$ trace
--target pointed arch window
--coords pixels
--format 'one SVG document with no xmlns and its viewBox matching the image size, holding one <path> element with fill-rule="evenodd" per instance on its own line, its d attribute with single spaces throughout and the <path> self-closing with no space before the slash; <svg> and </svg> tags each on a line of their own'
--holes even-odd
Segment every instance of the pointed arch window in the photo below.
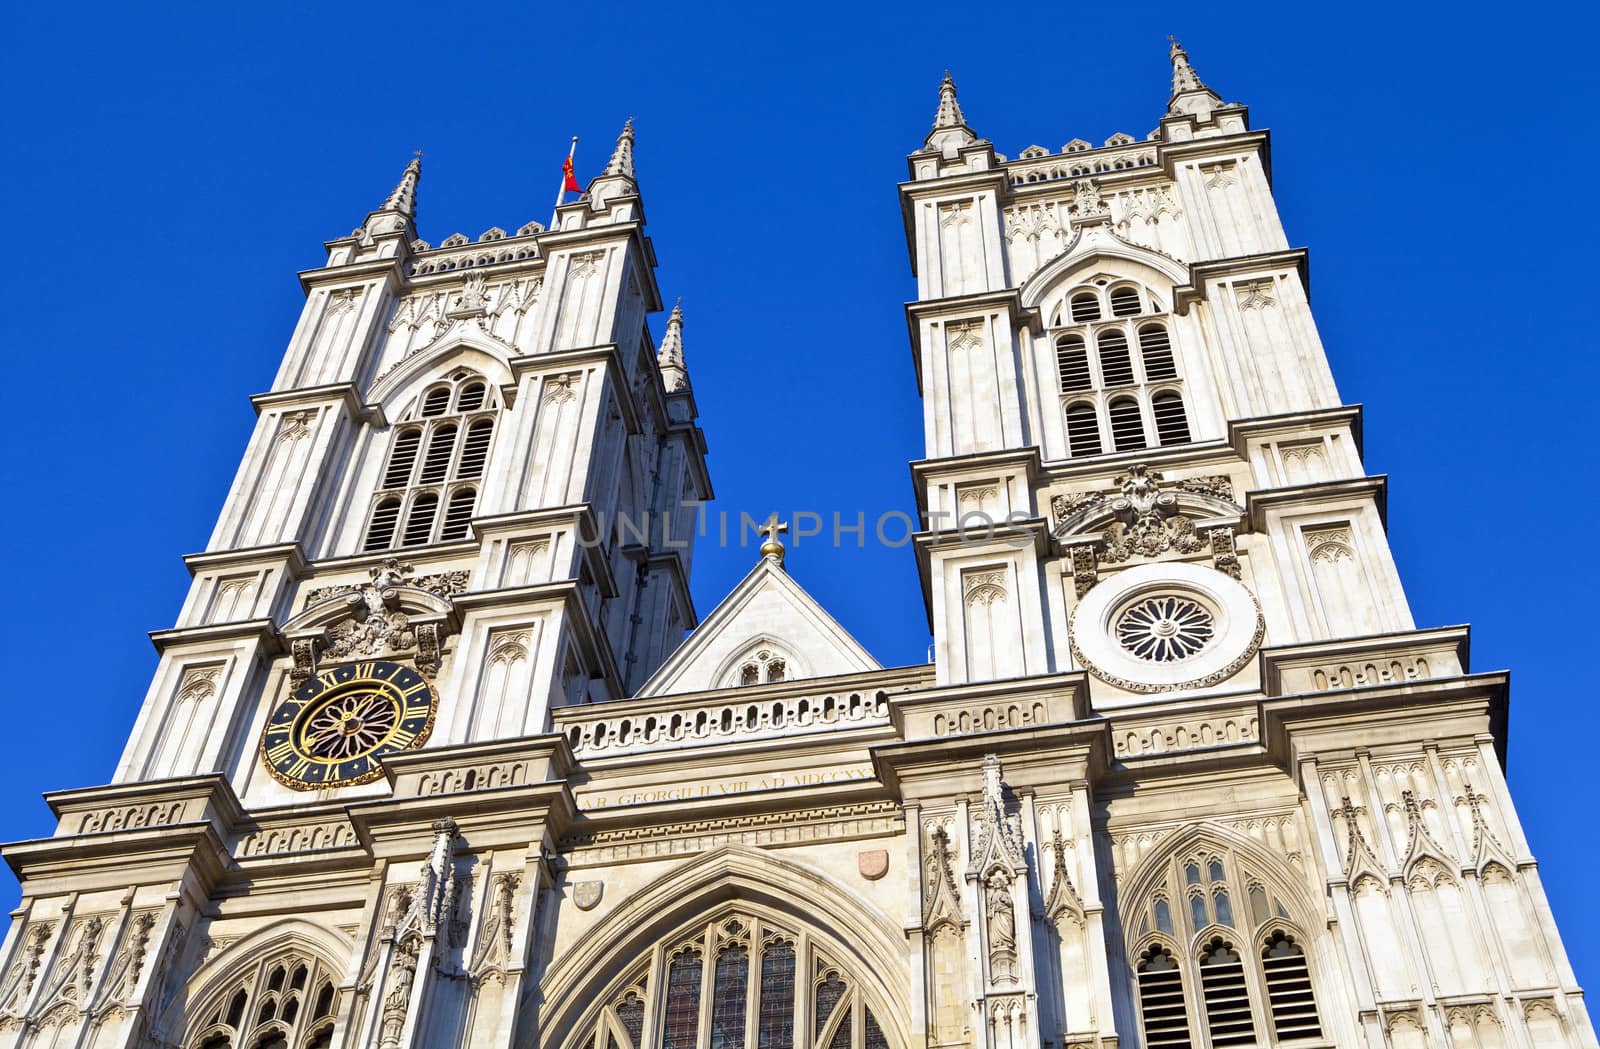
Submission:
<svg viewBox="0 0 1600 1049">
<path fill-rule="evenodd" d="M 656 952 L 660 963 L 643 963 L 576 1028 L 564 1049 L 894 1049 L 862 987 L 851 971 L 836 964 L 823 948 L 762 916 L 735 912 L 670 941 Z M 650 994 L 656 979 L 665 987 L 665 994 Z M 660 977 L 652 977 L 650 964 L 659 964 Z"/>
<path fill-rule="evenodd" d="M 1069 293 L 1065 306 L 1055 314 L 1053 345 L 1056 353 L 1057 377 L 1067 424 L 1067 453 L 1071 458 L 1186 443 L 1193 440 L 1186 414 L 1170 326 L 1155 295 L 1142 286 L 1122 282 L 1105 292 L 1090 286 Z M 1109 444 L 1097 435 L 1110 435 Z"/>
<path fill-rule="evenodd" d="M 291 948 L 269 954 L 246 967 L 205 999 L 182 1045 L 195 1049 L 278 1049 L 321 1049 L 331 1044 L 337 1011 L 339 975 L 335 968 L 306 952 Z"/>
<path fill-rule="evenodd" d="M 369 517 L 362 550 L 375 551 L 466 539 L 480 489 L 478 482 L 484 476 L 499 411 L 496 390 L 480 376 L 462 369 L 424 391 L 411 418 L 403 423 L 393 436 Z"/>
<path fill-rule="evenodd" d="M 1168 857 L 1154 882 L 1148 884 L 1136 909 L 1138 933 L 1129 942 L 1146 1039 L 1149 1046 L 1193 1046 L 1197 1049 L 1289 1045 L 1321 1036 L 1312 972 L 1285 903 L 1229 849 L 1211 848 Z M 1187 903 L 1175 912 L 1169 901 L 1178 892 Z M 1187 988 L 1198 990 L 1198 1000 L 1186 999 Z"/>
</svg>

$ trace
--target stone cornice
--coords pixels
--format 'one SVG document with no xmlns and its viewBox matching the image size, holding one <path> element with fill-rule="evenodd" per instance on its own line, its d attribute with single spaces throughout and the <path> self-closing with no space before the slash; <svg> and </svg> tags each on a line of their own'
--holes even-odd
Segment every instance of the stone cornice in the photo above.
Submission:
<svg viewBox="0 0 1600 1049">
<path fill-rule="evenodd" d="M 1087 720 L 1070 723 L 992 731 L 979 734 L 885 744 L 872 749 L 872 760 L 879 779 L 901 802 L 949 798 L 953 792 L 980 793 L 983 787 L 981 764 L 986 755 L 997 754 L 1005 764 L 1007 784 L 1015 789 L 1096 777 L 1105 760 L 1105 725 Z"/>
<path fill-rule="evenodd" d="M 621 222 L 609 222 L 591 225 L 586 221 L 581 227 L 552 229 L 538 235 L 539 250 L 547 260 L 557 252 L 590 249 L 604 246 L 609 241 L 623 241 L 636 249 L 643 264 L 640 269 L 647 313 L 659 312 L 663 305 L 654 273 L 656 258 L 649 238 L 644 235 L 645 215 L 641 198 L 635 193 L 607 199 L 608 207 L 627 202 L 635 208 L 635 217 Z M 582 207 L 584 216 L 589 217 L 602 213 L 592 210 L 586 202 L 580 201 L 566 206 L 562 211 Z"/>
<path fill-rule="evenodd" d="M 518 386 L 524 376 L 530 374 L 545 374 L 597 364 L 601 365 L 616 391 L 616 396 L 628 434 L 642 433 L 643 421 L 627 376 L 618 345 L 611 343 L 587 347 L 516 356 L 507 361 Z M 517 389 L 505 390 L 507 408 L 514 407 Z"/>
<path fill-rule="evenodd" d="M 923 393 L 921 321 L 925 319 L 960 319 L 989 314 L 1004 308 L 1012 329 L 1026 325 L 1037 335 L 1045 330 L 1040 312 L 1023 307 L 1020 288 L 1009 288 L 994 291 L 906 302 L 905 311 L 919 394 Z"/>
<path fill-rule="evenodd" d="M 1041 449 L 1037 444 L 1018 449 L 1006 449 L 917 460 L 910 462 L 919 514 L 925 519 L 927 514 L 927 488 L 932 484 L 945 480 L 959 480 L 977 473 L 987 473 L 992 476 L 1015 472 L 1021 474 L 1027 484 L 1034 487 L 1038 485 L 1042 470 Z"/>
<path fill-rule="evenodd" d="M 354 421 L 380 427 L 388 425 L 381 405 L 364 403 L 358 387 L 348 382 L 268 392 L 254 395 L 250 399 L 258 416 L 267 408 L 288 408 L 303 405 L 310 406 L 337 402 L 343 406 L 348 416 Z"/>
<path fill-rule="evenodd" d="M 491 537 L 507 537 L 522 536 L 542 529 L 569 526 L 577 537 L 598 537 L 599 526 L 590 504 L 582 503 L 473 518 L 472 525 L 478 542 L 473 543 L 473 552 Z M 621 592 L 601 544 L 586 541 L 575 543 L 583 552 L 584 559 L 602 596 L 613 597 Z"/>
<path fill-rule="evenodd" d="M 1199 137 L 1174 141 L 1161 141 L 1158 145 L 1157 164 L 1169 178 L 1176 179 L 1177 162 L 1223 153 L 1234 154 L 1249 151 L 1257 152 L 1262 158 L 1263 168 L 1270 184 L 1270 133 L 1266 128 L 1215 136 Z M 1193 117 L 1169 117 L 1162 120 L 1163 128 L 1170 122 L 1180 123 L 1192 121 Z M 1247 114 L 1247 107 L 1225 106 L 1227 110 L 1242 110 Z"/>
<path fill-rule="evenodd" d="M 149 636 L 157 651 L 164 652 L 170 648 L 193 643 L 212 643 L 220 641 L 258 642 L 269 656 L 279 654 L 283 650 L 275 624 L 271 619 L 250 620 L 188 627 L 179 627 L 149 632 Z"/>
<path fill-rule="evenodd" d="M 242 548 L 230 550 L 208 551 L 184 555 L 183 559 L 192 576 L 207 570 L 216 570 L 268 563 L 281 565 L 289 579 L 298 579 L 304 574 L 307 564 L 303 550 L 297 542 L 266 546 Z"/>
<path fill-rule="evenodd" d="M 1359 404 L 1347 405 L 1238 420 L 1230 420 L 1228 424 L 1228 440 L 1241 460 L 1248 460 L 1248 439 L 1260 436 L 1299 433 L 1315 434 L 1346 426 L 1350 429 L 1358 455 L 1363 451 L 1362 441 L 1363 407 Z"/>
<path fill-rule="evenodd" d="M 1173 289 L 1173 312 L 1184 316 L 1192 303 L 1206 300 L 1206 286 L 1208 281 L 1221 277 L 1252 274 L 1263 270 L 1293 268 L 1299 273 L 1308 303 L 1311 297 L 1311 286 L 1309 272 L 1309 251 L 1303 248 L 1193 262 L 1189 264 L 1190 283 Z"/>
<path fill-rule="evenodd" d="M 1245 494 L 1245 512 L 1251 528 L 1258 531 L 1264 528 L 1265 512 L 1284 506 L 1309 506 L 1332 499 L 1371 498 L 1375 504 L 1381 523 L 1387 528 L 1387 475 L 1374 475 L 1365 477 L 1329 481 L 1303 485 L 1251 491 Z"/>
<path fill-rule="evenodd" d="M 408 257 L 409 249 L 404 247 L 399 255 L 375 258 L 339 265 L 327 266 L 300 271 L 298 275 L 303 291 L 309 294 L 314 288 L 326 285 L 343 285 L 360 283 L 375 277 L 385 277 L 387 288 L 392 292 L 397 291 L 407 282 L 404 270 Z M 328 249 L 351 242 L 354 238 L 341 238 L 324 243 Z"/>
</svg>

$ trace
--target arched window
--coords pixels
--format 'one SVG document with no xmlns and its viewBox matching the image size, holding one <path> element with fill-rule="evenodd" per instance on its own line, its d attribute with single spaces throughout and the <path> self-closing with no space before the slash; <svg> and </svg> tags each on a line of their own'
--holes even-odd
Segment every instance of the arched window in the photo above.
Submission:
<svg viewBox="0 0 1600 1049">
<path fill-rule="evenodd" d="M 1097 338 L 1097 344 L 1103 381 L 1106 387 L 1128 386 L 1134 383 L 1134 374 L 1127 341 L 1125 335 L 1119 330 L 1113 329 L 1101 332 Z"/>
<path fill-rule="evenodd" d="M 1094 388 L 1084 339 L 1080 334 L 1063 335 L 1056 341 L 1056 351 L 1061 391 L 1066 392 L 1088 390 Z"/>
<path fill-rule="evenodd" d="M 1210 848 L 1168 856 L 1134 886 L 1138 932 L 1129 945 L 1140 996 L 1147 1045 L 1193 1045 L 1216 1049 L 1241 1046 L 1272 1046 L 1321 1037 L 1311 973 L 1284 903 L 1228 849 Z M 1183 988 L 1198 987 L 1197 1028 L 1192 1030 Z M 1174 914 L 1168 899 L 1181 890 L 1188 904 Z M 1266 1015 L 1261 1015 L 1257 1003 L 1266 1003 Z M 1189 944 L 1187 950 L 1167 946 Z M 1162 940 L 1150 931 L 1156 925 Z"/>
<path fill-rule="evenodd" d="M 1138 400 L 1132 397 L 1121 397 L 1111 401 L 1109 409 L 1114 451 L 1135 450 L 1145 448 L 1146 444 L 1141 410 Z"/>
<path fill-rule="evenodd" d="M 1268 1001 L 1275 1035 L 1280 1040 L 1303 1038 L 1319 1038 L 1321 1034 L 1309 971 L 1303 951 L 1293 938 L 1280 930 L 1269 936 L 1262 949 L 1262 961 Z"/>
<path fill-rule="evenodd" d="M 1087 287 L 1070 292 L 1064 307 L 1053 314 L 1055 325 L 1069 329 L 1054 334 L 1058 381 L 1068 424 L 1067 454 L 1073 458 L 1189 442 L 1192 438 L 1182 402 L 1181 385 L 1169 322 L 1161 320 L 1137 320 L 1163 308 L 1149 288 L 1122 282 L 1103 293 Z M 1128 398 L 1090 402 L 1073 396 L 1094 390 L 1127 391 Z M 1108 448 L 1096 435 L 1105 429 L 1114 437 Z M 1081 416 L 1084 411 L 1095 413 L 1094 426 Z M 1102 302 L 1110 303 L 1110 319 L 1103 315 Z M 1098 278 L 1094 283 L 1104 287 L 1110 279 Z"/>
<path fill-rule="evenodd" d="M 1151 323 L 1140 327 L 1138 334 L 1146 381 L 1155 381 L 1176 378 L 1177 374 L 1172 354 L 1170 339 L 1166 327 L 1159 323 Z"/>
<path fill-rule="evenodd" d="M 1098 415 L 1092 403 L 1080 401 L 1068 406 L 1066 414 L 1068 441 L 1070 453 L 1074 458 L 1099 454 L 1101 450 Z"/>
<path fill-rule="evenodd" d="M 457 483 L 478 480 L 484 475 L 498 413 L 494 389 L 480 376 L 462 369 L 424 392 L 415 411 L 415 420 L 396 430 L 374 502 L 363 547 L 366 552 L 464 539 L 475 507 L 478 486 Z"/>
<path fill-rule="evenodd" d="M 323 1049 L 330 1045 L 337 1011 L 339 974 L 334 967 L 303 951 L 291 949 L 272 953 L 242 969 L 221 988 L 209 995 L 196 1011 L 184 1044 L 191 1049 Z"/>
<path fill-rule="evenodd" d="M 1191 1044 L 1181 969 L 1166 948 L 1154 947 L 1143 956 L 1138 965 L 1137 974 L 1141 1019 L 1144 1027 L 1145 1043 L 1151 1049 L 1190 1049 Z"/>
<path fill-rule="evenodd" d="M 793 675 L 790 671 L 788 658 L 778 649 L 766 641 L 753 647 L 738 660 L 734 680 L 729 681 L 722 687 L 756 685 L 766 683 L 775 683 L 790 679 Z"/>
<path fill-rule="evenodd" d="M 1152 404 L 1159 444 L 1163 446 L 1186 443 L 1191 439 L 1181 396 L 1176 391 L 1164 391 L 1153 396 Z"/>
<path fill-rule="evenodd" d="M 580 1023 L 566 1049 L 779 1049 L 892 1049 L 856 975 L 830 958 L 824 949 L 763 916 L 735 913 L 669 942 L 664 952 L 663 993 L 654 988 L 649 963 L 642 963 Z M 643 1044 L 646 1014 L 659 1017 L 653 1045 Z M 795 1023 L 800 1006 L 806 1007 L 800 1024 Z"/>
<path fill-rule="evenodd" d="M 1242 959 L 1232 946 L 1219 938 L 1211 941 L 1200 956 L 1200 968 L 1208 1034 L 1211 1045 L 1217 1048 L 1255 1044 L 1255 1028 Z"/>
</svg>

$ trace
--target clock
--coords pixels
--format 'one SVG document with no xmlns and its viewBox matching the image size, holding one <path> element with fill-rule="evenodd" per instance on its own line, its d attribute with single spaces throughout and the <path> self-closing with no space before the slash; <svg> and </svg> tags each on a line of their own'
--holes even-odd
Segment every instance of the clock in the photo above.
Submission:
<svg viewBox="0 0 1600 1049">
<path fill-rule="evenodd" d="M 268 717 L 259 749 L 264 763 L 275 779 L 294 790 L 310 790 L 368 782 L 382 775 L 380 760 L 384 754 L 421 746 L 431 733 L 436 713 L 436 696 L 430 681 L 416 669 L 388 661 L 371 661 L 334 666 L 315 674 L 274 708 Z"/>
</svg>

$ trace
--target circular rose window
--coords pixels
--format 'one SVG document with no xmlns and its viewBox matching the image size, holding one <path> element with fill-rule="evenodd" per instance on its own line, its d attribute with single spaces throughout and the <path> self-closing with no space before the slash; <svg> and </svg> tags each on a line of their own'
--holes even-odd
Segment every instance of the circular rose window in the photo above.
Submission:
<svg viewBox="0 0 1600 1049">
<path fill-rule="evenodd" d="M 1140 600 L 1121 613 L 1116 622 L 1116 638 L 1122 646 L 1138 658 L 1156 662 L 1169 662 L 1184 659 L 1197 654 L 1212 640 L 1215 630 L 1215 619 L 1211 612 L 1196 601 L 1186 597 L 1159 596 Z"/>
<path fill-rule="evenodd" d="M 1181 562 L 1143 564 L 1118 572 L 1095 585 L 1074 608 L 1068 625 L 1071 650 L 1075 663 L 1106 683 L 1131 692 L 1152 693 L 1209 688 L 1225 682 L 1245 667 L 1263 640 L 1265 624 L 1255 598 L 1240 582 L 1206 565 Z M 1116 697 L 1104 697 L 1096 702 L 1116 704 Z"/>
</svg>

